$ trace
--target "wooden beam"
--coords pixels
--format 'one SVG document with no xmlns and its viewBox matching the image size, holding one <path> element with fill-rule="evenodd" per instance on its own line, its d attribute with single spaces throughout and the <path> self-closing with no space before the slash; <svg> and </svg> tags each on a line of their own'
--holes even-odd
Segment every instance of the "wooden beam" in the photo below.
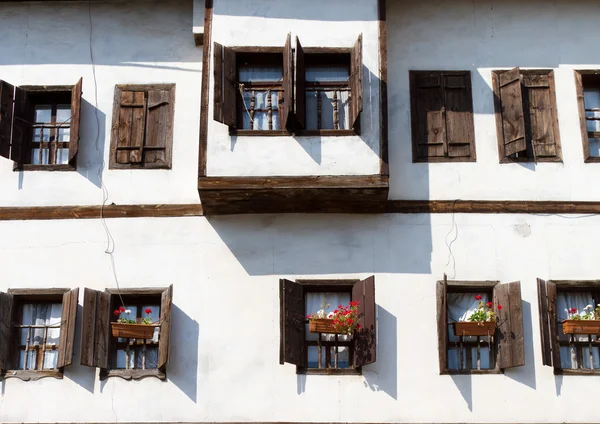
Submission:
<svg viewBox="0 0 600 424">
<path fill-rule="evenodd" d="M 199 139 L 199 154 L 198 175 L 201 177 L 206 176 L 207 160 L 208 124 L 210 78 L 211 73 L 212 37 L 213 5 L 213 0 L 205 0 L 204 30 L 203 41 L 203 60 L 202 69 L 201 92 L 200 132 Z"/>
<path fill-rule="evenodd" d="M 379 54 L 379 73 L 380 109 L 379 113 L 380 117 L 380 174 L 384 176 L 389 176 L 388 153 L 388 102 L 387 81 L 388 77 L 387 50 L 387 16 L 386 6 L 387 0 L 378 0 L 378 32 Z"/>
<path fill-rule="evenodd" d="M 368 175 L 366 176 L 310 176 L 290 177 L 284 176 L 262 177 L 202 177 L 198 179 L 198 186 L 200 191 L 211 190 L 232 190 L 297 189 L 360 188 L 388 188 L 388 178 L 377 175 Z"/>
</svg>

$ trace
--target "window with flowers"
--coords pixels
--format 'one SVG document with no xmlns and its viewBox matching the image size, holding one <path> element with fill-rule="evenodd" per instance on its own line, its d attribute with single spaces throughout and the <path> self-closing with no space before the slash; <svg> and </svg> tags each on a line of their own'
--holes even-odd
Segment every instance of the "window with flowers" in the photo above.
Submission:
<svg viewBox="0 0 600 424">
<path fill-rule="evenodd" d="M 374 276 L 363 280 L 280 280 L 281 332 L 280 363 L 290 363 L 296 365 L 298 373 L 322 374 L 360 374 L 362 366 L 375 362 L 376 356 L 376 329 Z"/>
<path fill-rule="evenodd" d="M 166 365 L 168 361 L 172 303 L 172 286 L 165 288 L 129 289 L 119 291 L 110 289 L 103 292 L 85 288 L 84 299 L 81 363 L 83 365 L 100 368 L 100 379 L 116 376 L 128 379 L 135 379 L 151 376 L 166 379 Z M 115 323 L 128 325 L 137 330 L 146 326 L 148 331 L 139 335 L 115 332 Z"/>
<path fill-rule="evenodd" d="M 449 281 L 445 279 L 438 282 L 437 295 L 438 340 L 440 373 L 445 374 L 498 373 L 505 369 L 524 365 L 524 344 L 521 295 L 520 282 L 502 284 L 492 281 L 475 282 L 469 281 Z"/>
</svg>

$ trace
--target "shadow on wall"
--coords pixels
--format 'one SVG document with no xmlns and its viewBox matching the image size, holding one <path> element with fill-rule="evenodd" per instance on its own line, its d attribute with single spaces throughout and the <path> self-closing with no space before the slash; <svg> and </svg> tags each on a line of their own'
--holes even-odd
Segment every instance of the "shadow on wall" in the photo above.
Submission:
<svg viewBox="0 0 600 424">
<path fill-rule="evenodd" d="M 377 308 L 377 330 L 378 334 L 377 353 L 377 361 L 370 365 L 363 367 L 362 371 L 365 381 L 365 386 L 376 392 L 384 392 L 397 401 L 397 388 L 398 384 L 397 367 L 398 357 L 397 326 L 397 318 L 387 310 L 378 305 Z"/>
<path fill-rule="evenodd" d="M 64 376 L 74 382 L 79 386 L 91 393 L 93 393 L 97 376 L 97 369 L 95 368 L 79 365 L 81 348 L 81 334 L 83 311 L 83 306 L 79 303 L 77 310 L 76 330 L 75 333 L 74 345 L 73 364 L 66 369 Z"/>
<path fill-rule="evenodd" d="M 77 160 L 77 172 L 86 178 L 98 188 L 102 187 L 101 180 L 103 171 L 102 166 L 104 159 L 105 148 L 109 140 L 106 134 L 106 116 L 101 110 L 82 98 L 82 104 L 81 121 L 87 125 L 81 125 L 81 135 Z"/>
<path fill-rule="evenodd" d="M 196 403 L 197 401 L 197 391 L 198 361 L 199 351 L 198 347 L 199 337 L 199 324 L 178 307 L 174 303 L 172 308 L 173 320 L 177 325 L 172 325 L 172 335 L 169 365 L 167 369 L 167 378 L 191 400 Z"/>
<path fill-rule="evenodd" d="M 505 375 L 513 380 L 525 385 L 534 390 L 536 389 L 536 382 L 535 361 L 533 345 L 533 328 L 531 308 L 531 303 L 522 300 L 523 331 L 524 331 L 525 366 L 505 370 Z"/>
</svg>

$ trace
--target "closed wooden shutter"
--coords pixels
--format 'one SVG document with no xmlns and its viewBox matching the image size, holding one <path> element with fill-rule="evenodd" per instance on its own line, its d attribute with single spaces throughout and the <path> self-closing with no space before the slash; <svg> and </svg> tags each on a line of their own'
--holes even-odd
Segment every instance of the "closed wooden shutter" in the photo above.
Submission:
<svg viewBox="0 0 600 424">
<path fill-rule="evenodd" d="M 560 349 L 558 341 L 556 305 L 556 294 L 557 296 L 556 285 L 552 282 L 538 279 L 538 299 L 540 326 L 540 330 L 542 347 L 542 357 L 543 365 L 553 367 L 557 369 L 561 368 Z"/>
<path fill-rule="evenodd" d="M 497 310 L 497 305 L 502 305 L 502 310 L 497 311 L 498 345 L 498 366 L 502 369 L 521 366 L 525 365 L 524 350 L 523 319 L 522 312 L 521 286 L 520 282 L 513 282 L 505 284 L 499 284 L 494 287 L 494 305 Z"/>
<path fill-rule="evenodd" d="M 82 86 L 82 77 L 72 89 L 71 102 L 71 115 L 70 128 L 69 151 L 69 164 L 74 165 L 74 159 L 77 154 L 80 135 L 80 120 L 81 108 Z"/>
<path fill-rule="evenodd" d="M 111 295 L 107 292 L 102 292 L 86 288 L 84 292 L 82 328 L 81 356 L 80 361 L 81 365 L 106 369 L 109 367 L 110 344 L 110 333 Z"/>
<path fill-rule="evenodd" d="M 294 90 L 293 75 L 294 71 L 293 62 L 293 56 L 291 44 L 291 34 L 288 33 L 283 51 L 283 74 L 282 78 L 283 97 L 282 112 L 283 126 L 290 131 L 293 130 L 294 124 L 294 100 L 293 96 Z"/>
<path fill-rule="evenodd" d="M 526 95 L 526 103 L 529 115 L 527 121 L 529 121 L 529 127 L 534 159 L 538 159 L 549 158 L 559 156 L 560 152 L 560 145 L 555 102 L 553 74 L 551 71 L 546 74 L 529 74 L 527 73 L 523 75 L 523 84 Z"/>
<path fill-rule="evenodd" d="M 354 130 L 360 129 L 360 118 L 363 107 L 363 75 L 362 34 L 360 34 L 355 44 L 351 53 L 351 68 L 350 79 L 351 93 L 350 116 L 350 124 Z"/>
<path fill-rule="evenodd" d="M 135 91 L 125 90 L 115 87 L 115 104 L 113 110 L 113 140 L 117 140 L 111 144 L 115 150 L 112 154 L 115 155 L 117 164 L 138 164 L 142 163 L 146 119 L 147 99 L 145 91 Z"/>
<path fill-rule="evenodd" d="M 306 85 L 305 83 L 306 75 L 304 51 L 298 37 L 296 37 L 295 68 L 295 111 L 297 123 L 299 129 L 306 129 Z"/>
<path fill-rule="evenodd" d="M 526 138 L 525 121 L 523 103 L 522 90 L 520 76 L 520 70 L 518 67 L 508 71 L 506 71 L 498 75 L 498 83 L 499 99 L 501 106 L 502 130 L 504 150 L 504 157 L 508 157 L 516 153 L 527 151 Z"/>
<path fill-rule="evenodd" d="M 448 329 L 447 322 L 447 278 L 444 274 L 444 281 L 438 281 L 436 287 L 437 320 L 438 334 L 438 352 L 440 375 L 448 371 L 448 364 L 447 333 Z"/>
<path fill-rule="evenodd" d="M 305 347 L 305 310 L 304 291 L 302 285 L 285 279 L 280 279 L 280 312 L 281 316 L 280 321 L 281 336 L 280 341 L 280 363 L 290 363 L 299 366 L 306 367 L 307 355 Z"/>
<path fill-rule="evenodd" d="M 13 120 L 13 110 L 14 86 L 4 81 L 0 80 L 0 156 L 10 160 L 11 135 Z"/>
<path fill-rule="evenodd" d="M 475 158 L 473 111 L 470 71 L 463 74 L 443 74 L 443 80 L 444 96 L 446 127 L 447 153 L 450 158 L 470 157 Z"/>
<path fill-rule="evenodd" d="M 11 341 L 12 331 L 13 309 L 14 299 L 13 295 L 1 292 L 0 293 L 0 371 L 4 371 L 11 368 L 10 363 Z"/>
<path fill-rule="evenodd" d="M 413 146 L 414 150 L 413 154 L 415 159 L 446 156 L 446 115 L 444 105 L 444 94 L 442 84 L 442 76 L 440 72 L 434 73 L 411 73 L 412 113 Z"/>
<path fill-rule="evenodd" d="M 158 164 L 168 166 L 170 162 L 172 147 L 175 92 L 175 86 L 171 88 L 156 88 L 148 90 L 148 96 L 146 118 L 146 133 L 144 147 L 144 164 Z"/>
<path fill-rule="evenodd" d="M 169 360 L 171 331 L 172 319 L 172 308 L 173 284 L 161 294 L 161 303 L 160 324 L 159 341 L 158 368 L 164 368 Z"/>
<path fill-rule="evenodd" d="M 26 92 L 18 87 L 15 86 L 13 120 L 13 126 L 11 144 L 11 160 L 20 163 L 24 163 L 26 157 L 30 155 L 30 142 L 32 139 L 32 125 L 34 118 L 34 108 L 29 99 Z"/>
<path fill-rule="evenodd" d="M 372 276 L 353 285 L 352 293 L 352 301 L 359 301 L 359 320 L 362 328 L 356 333 L 353 340 L 354 346 L 354 366 L 359 367 L 376 362 L 376 315 L 375 292 L 375 278 Z"/>
<path fill-rule="evenodd" d="M 79 289 L 77 288 L 63 294 L 59 348 L 57 364 L 57 368 L 62 368 L 72 364 L 73 351 L 75 334 Z"/>
<path fill-rule="evenodd" d="M 237 74 L 236 55 L 232 49 L 215 42 L 214 45 L 214 93 L 213 110 L 214 120 L 234 128 L 236 127 L 236 118 L 237 114 L 236 103 L 236 99 L 239 98 L 236 78 Z"/>
</svg>

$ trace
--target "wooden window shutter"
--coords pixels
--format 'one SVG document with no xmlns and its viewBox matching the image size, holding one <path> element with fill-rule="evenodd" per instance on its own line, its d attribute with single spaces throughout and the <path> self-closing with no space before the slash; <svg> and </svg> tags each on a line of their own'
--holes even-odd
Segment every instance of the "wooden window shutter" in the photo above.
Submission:
<svg viewBox="0 0 600 424">
<path fill-rule="evenodd" d="M 360 34 L 355 44 L 351 54 L 351 67 L 350 82 L 351 94 L 350 117 L 350 123 L 353 129 L 358 130 L 360 127 L 360 118 L 363 107 L 363 77 L 362 34 Z"/>
<path fill-rule="evenodd" d="M 498 75 L 498 83 L 499 99 L 501 110 L 500 114 L 502 122 L 502 139 L 504 148 L 503 157 L 507 157 L 519 152 L 527 151 L 526 140 L 525 122 L 520 74 L 520 70 L 518 67 L 511 70 L 503 72 Z"/>
<path fill-rule="evenodd" d="M 14 298 L 11 294 L 0 292 L 0 372 L 11 368 L 9 363 L 10 363 L 11 342 L 12 330 L 13 310 Z"/>
<path fill-rule="evenodd" d="M 280 364 L 287 362 L 302 367 L 306 367 L 307 355 L 305 348 L 305 306 L 303 286 L 290 280 L 280 279 L 280 330 L 281 334 L 280 343 Z"/>
<path fill-rule="evenodd" d="M 158 368 L 163 369 L 166 365 L 168 363 L 170 350 L 170 336 L 172 320 L 172 308 L 173 286 L 171 284 L 161 295 L 160 329 L 159 336 Z"/>
<path fill-rule="evenodd" d="M 283 118 L 283 126 L 290 131 L 293 130 L 294 122 L 294 100 L 293 96 L 294 92 L 294 88 L 293 75 L 294 71 L 293 62 L 293 56 L 291 44 L 291 33 L 288 33 L 283 51 L 283 78 L 282 76 L 283 100 L 282 110 Z"/>
<path fill-rule="evenodd" d="M 494 306 L 501 305 L 503 310 L 497 311 L 498 347 L 498 366 L 502 369 L 522 366 L 525 364 L 524 351 L 523 318 L 522 313 L 521 282 L 513 282 L 505 284 L 497 284 L 494 288 Z"/>
<path fill-rule="evenodd" d="M 0 80 L 0 156 L 9 159 L 11 158 L 10 154 L 11 146 L 11 134 L 13 122 L 13 110 L 14 86 L 4 81 Z"/>
<path fill-rule="evenodd" d="M 234 128 L 236 127 L 236 118 L 237 114 L 236 103 L 236 99 L 239 98 L 236 79 L 237 73 L 236 54 L 232 49 L 215 42 L 214 45 L 214 101 L 213 110 L 214 120 Z"/>
<path fill-rule="evenodd" d="M 441 73 L 410 73 L 411 95 L 411 104 L 413 148 L 413 160 L 425 158 L 446 156 L 446 115 L 444 104 Z"/>
<path fill-rule="evenodd" d="M 123 90 L 117 86 L 115 88 L 115 101 L 113 109 L 113 120 L 112 133 L 113 141 L 111 145 L 114 150 L 111 153 L 118 164 L 138 164 L 142 162 L 146 119 L 147 100 L 145 91 L 133 91 Z"/>
<path fill-rule="evenodd" d="M 32 125 L 34 118 L 34 108 L 29 100 L 26 92 L 19 87 L 15 87 L 14 101 L 13 122 L 12 138 L 11 143 L 11 159 L 18 163 L 24 163 L 25 155 L 29 154 L 29 147 L 32 136 Z"/>
<path fill-rule="evenodd" d="M 528 117 L 529 125 L 526 126 L 529 128 L 534 159 L 542 158 L 555 157 L 560 155 L 560 144 L 556 111 L 555 98 L 555 94 L 553 72 L 551 71 L 546 74 L 523 74 L 523 84 L 527 96 L 526 103 L 528 106 Z"/>
<path fill-rule="evenodd" d="M 538 300 L 540 323 L 540 328 L 542 347 L 542 355 L 543 365 L 553 367 L 557 369 L 561 368 L 560 349 L 558 342 L 558 336 L 556 308 L 556 295 L 557 297 L 556 285 L 552 282 L 538 279 Z"/>
<path fill-rule="evenodd" d="M 295 102 L 295 111 L 297 124 L 300 129 L 305 129 L 306 121 L 306 93 L 305 82 L 306 76 L 304 52 L 298 37 L 296 37 L 295 68 L 295 94 L 294 98 Z"/>
<path fill-rule="evenodd" d="M 146 118 L 146 133 L 144 147 L 144 164 L 155 164 L 170 165 L 172 150 L 174 110 L 175 91 L 175 87 L 168 89 L 152 89 L 148 90 L 148 96 Z"/>
<path fill-rule="evenodd" d="M 447 322 L 447 278 L 444 274 L 444 280 L 437 282 L 436 291 L 437 315 L 438 339 L 438 350 L 440 374 L 447 372 L 448 368 L 447 349 L 447 333 L 448 329 Z"/>
<path fill-rule="evenodd" d="M 359 320 L 362 328 L 356 333 L 353 340 L 354 346 L 354 367 L 360 367 L 376 362 L 376 319 L 375 288 L 375 278 L 372 276 L 353 285 L 352 293 L 352 301 L 359 301 Z"/>
<path fill-rule="evenodd" d="M 579 71 L 574 71 L 576 87 L 578 110 L 580 119 L 580 123 L 584 156 L 584 160 L 588 160 L 591 156 L 587 126 L 586 114 L 585 110 L 584 91 L 583 80 L 582 75 Z"/>
<path fill-rule="evenodd" d="M 74 165 L 73 161 L 78 152 L 78 148 L 80 133 L 81 98 L 82 96 L 82 77 L 72 89 L 71 102 L 71 115 L 70 128 L 69 151 L 69 164 Z"/>
<path fill-rule="evenodd" d="M 470 72 L 463 74 L 443 74 L 444 97 L 447 150 L 448 157 L 470 157 L 475 158 L 473 110 L 472 94 Z"/>
<path fill-rule="evenodd" d="M 81 355 L 80 362 L 82 365 L 107 369 L 109 365 L 110 342 L 111 296 L 109 292 L 102 292 L 86 288 L 85 287 L 84 294 L 82 328 Z"/>
<path fill-rule="evenodd" d="M 67 292 L 63 295 L 60 334 L 59 348 L 57 364 L 57 368 L 62 368 L 72 364 L 73 350 L 75 334 L 79 289 L 77 288 Z"/>
</svg>

